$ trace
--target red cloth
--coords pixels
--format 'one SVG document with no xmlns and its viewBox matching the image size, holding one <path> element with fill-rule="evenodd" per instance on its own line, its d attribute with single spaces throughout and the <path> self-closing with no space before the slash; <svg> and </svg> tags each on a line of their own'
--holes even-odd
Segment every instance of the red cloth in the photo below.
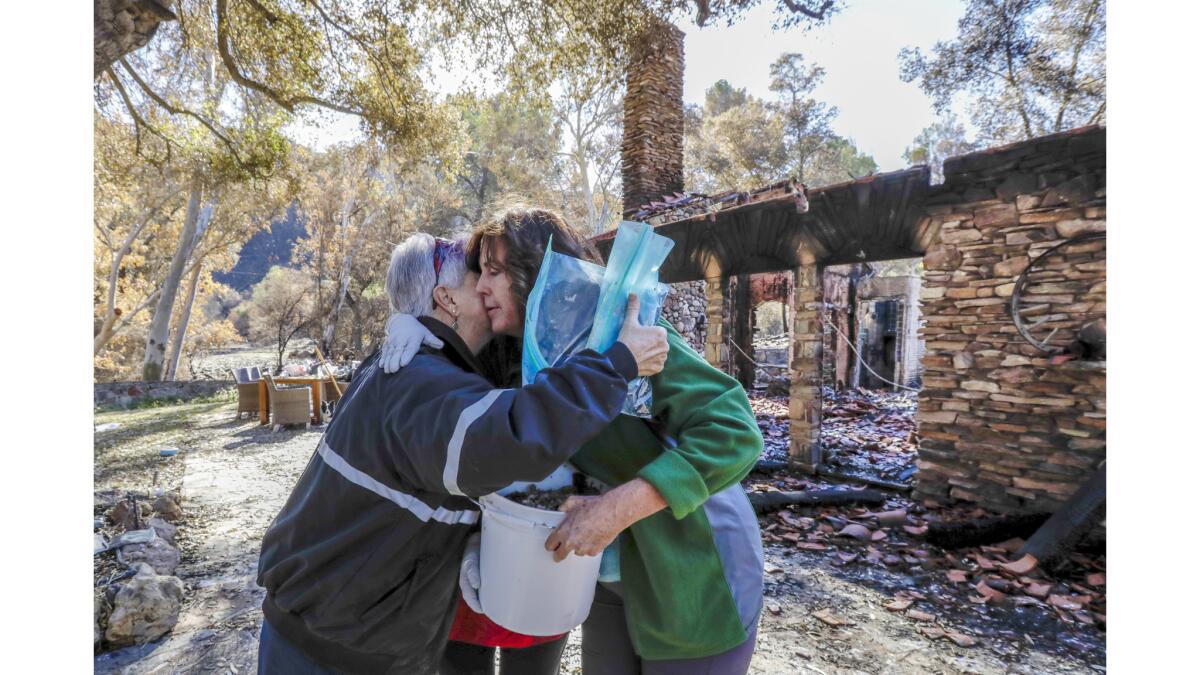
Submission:
<svg viewBox="0 0 1200 675">
<path fill-rule="evenodd" d="M 456 613 L 449 637 L 450 640 L 483 646 L 494 647 L 523 648 L 560 639 L 564 634 L 553 636 L 527 636 L 509 630 L 495 623 L 486 616 L 472 611 L 460 595 Z"/>
</svg>

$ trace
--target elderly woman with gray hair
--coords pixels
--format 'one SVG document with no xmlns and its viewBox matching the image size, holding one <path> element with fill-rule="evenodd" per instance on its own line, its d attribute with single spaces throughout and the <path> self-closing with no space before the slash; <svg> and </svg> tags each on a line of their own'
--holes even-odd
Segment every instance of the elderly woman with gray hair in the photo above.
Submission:
<svg viewBox="0 0 1200 675">
<path fill-rule="evenodd" d="M 386 284 L 393 310 L 414 315 L 441 343 L 440 349 L 426 345 L 399 375 L 383 377 L 378 351 L 367 358 L 354 376 L 315 453 L 263 540 L 257 582 L 267 590 L 259 655 L 259 673 L 387 672 L 435 673 L 455 615 L 460 561 L 481 515 L 470 497 L 488 494 L 515 481 L 537 481 L 550 473 L 619 415 L 629 380 L 661 371 L 667 355 L 666 334 L 659 328 L 638 326 L 635 309 L 629 315 L 616 345 L 604 353 L 584 351 L 521 389 L 498 389 L 483 376 L 477 354 L 494 337 L 487 314 L 475 290 L 477 274 L 466 269 L 462 243 L 415 233 L 393 251 Z"/>
</svg>

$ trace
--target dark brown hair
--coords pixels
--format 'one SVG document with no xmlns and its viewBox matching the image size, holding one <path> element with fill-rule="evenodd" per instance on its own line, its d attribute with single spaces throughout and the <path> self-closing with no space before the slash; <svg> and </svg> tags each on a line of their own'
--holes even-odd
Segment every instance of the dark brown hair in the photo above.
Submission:
<svg viewBox="0 0 1200 675">
<path fill-rule="evenodd" d="M 570 226 L 560 214 L 548 209 L 532 208 L 516 202 L 506 201 L 495 206 L 472 231 L 466 250 L 467 267 L 474 272 L 481 272 L 480 260 L 484 250 L 488 252 L 490 258 L 494 257 L 493 245 L 497 241 L 503 241 L 507 252 L 506 269 L 514 296 L 519 301 L 522 311 L 534 283 L 544 255 L 547 241 L 553 236 L 553 251 L 598 264 L 604 264 L 602 259 L 592 244 L 581 232 Z"/>
</svg>

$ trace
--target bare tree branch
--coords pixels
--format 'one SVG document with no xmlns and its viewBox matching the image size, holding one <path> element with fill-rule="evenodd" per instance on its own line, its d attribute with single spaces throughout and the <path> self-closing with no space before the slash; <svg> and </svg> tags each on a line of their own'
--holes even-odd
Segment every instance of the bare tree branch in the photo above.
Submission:
<svg viewBox="0 0 1200 675">
<path fill-rule="evenodd" d="M 240 165 L 244 164 L 234 142 L 227 136 L 216 128 L 214 124 L 203 116 L 185 108 L 181 108 L 173 105 L 151 89 L 148 85 L 129 64 L 122 56 L 120 62 L 126 71 L 149 98 L 173 115 L 181 114 L 196 119 L 228 147 L 236 162 Z"/>
<path fill-rule="evenodd" d="M 816 20 L 824 20 L 826 17 L 826 12 L 830 10 L 834 4 L 834 0 L 826 0 L 821 7 L 815 10 L 801 3 L 794 0 L 781 0 L 792 12 L 802 14 Z"/>
<path fill-rule="evenodd" d="M 265 17 L 270 24 L 274 24 L 280 20 L 278 16 L 269 10 L 257 0 L 247 0 L 248 3 L 256 9 Z"/>
<path fill-rule="evenodd" d="M 286 97 L 265 84 L 256 81 L 243 74 L 232 53 L 230 45 L 229 28 L 227 13 L 227 0 L 216 0 L 217 26 L 217 43 L 219 55 L 233 80 L 243 86 L 263 94 L 289 112 L 294 112 L 296 105 L 309 104 L 335 111 L 362 117 L 366 116 L 365 111 L 310 96 Z"/>
<path fill-rule="evenodd" d="M 135 151 L 137 155 L 145 157 L 156 165 L 169 161 L 172 143 L 171 139 L 158 129 L 145 121 L 138 112 L 123 84 L 110 66 L 105 71 L 115 86 L 128 112 L 134 120 L 135 140 Z M 141 129 L 144 127 L 161 138 L 166 144 L 167 158 L 161 162 L 152 159 L 142 154 Z"/>
</svg>

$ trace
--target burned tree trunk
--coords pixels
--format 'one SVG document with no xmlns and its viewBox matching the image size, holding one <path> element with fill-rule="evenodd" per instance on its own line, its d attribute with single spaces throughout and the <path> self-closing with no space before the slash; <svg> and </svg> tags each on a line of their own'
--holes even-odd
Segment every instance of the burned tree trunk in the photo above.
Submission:
<svg viewBox="0 0 1200 675">
<path fill-rule="evenodd" d="M 752 390 L 757 369 L 753 360 L 753 314 L 751 284 L 751 274 L 742 274 L 730 278 L 730 299 L 728 320 L 730 324 L 728 334 L 735 347 L 730 350 L 730 374 L 748 391 Z"/>
<path fill-rule="evenodd" d="M 755 512 L 760 514 L 778 510 L 790 505 L 813 506 L 848 505 L 854 504 L 879 505 L 885 503 L 885 496 L 879 491 L 869 489 L 857 490 L 823 489 L 800 491 L 756 493 L 748 493 L 747 496 Z"/>
<path fill-rule="evenodd" d="M 1053 569 L 1069 555 L 1079 543 L 1103 518 L 1106 499 L 1106 467 L 1103 462 L 1086 483 L 1081 486 L 1070 499 L 1041 526 L 1018 552 L 1018 556 L 1032 555 L 1043 569 Z"/>
<path fill-rule="evenodd" d="M 1049 518 L 1048 514 L 1035 513 L 1005 516 L 997 516 L 957 522 L 931 522 L 925 537 L 927 541 L 948 550 L 990 544 L 1014 538 L 1026 538 L 1033 534 Z"/>
</svg>

